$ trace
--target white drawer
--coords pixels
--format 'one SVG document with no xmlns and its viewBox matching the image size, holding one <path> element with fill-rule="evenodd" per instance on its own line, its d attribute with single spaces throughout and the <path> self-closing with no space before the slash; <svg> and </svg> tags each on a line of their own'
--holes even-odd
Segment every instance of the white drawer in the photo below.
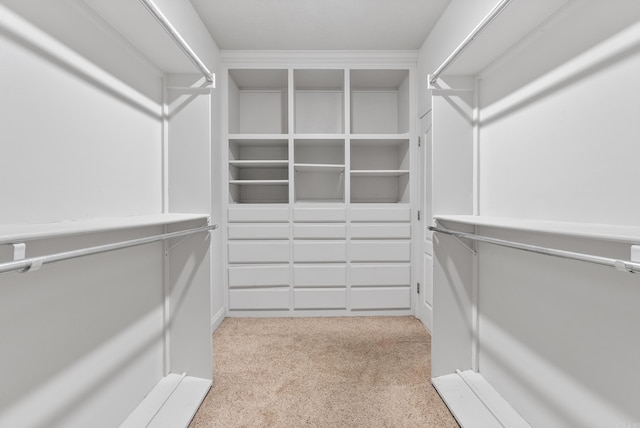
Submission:
<svg viewBox="0 0 640 428">
<path fill-rule="evenodd" d="M 351 239 L 393 239 L 410 238 L 411 227 L 410 223 L 362 223 L 351 225 Z"/>
<path fill-rule="evenodd" d="M 386 287 L 382 288 L 351 288 L 351 307 L 353 310 L 400 309 L 410 309 L 411 305 L 410 296 L 410 287 Z"/>
<path fill-rule="evenodd" d="M 287 205 L 283 207 L 228 207 L 228 222 L 251 222 L 255 223 L 266 222 L 289 222 L 289 209 Z"/>
<path fill-rule="evenodd" d="M 266 286 L 288 286 L 290 283 L 290 271 L 288 263 L 287 265 L 267 266 L 232 266 L 228 268 L 228 279 L 230 288 L 237 287 Z"/>
<path fill-rule="evenodd" d="M 289 224 L 228 224 L 228 239 L 289 239 Z"/>
<path fill-rule="evenodd" d="M 345 263 L 340 265 L 294 265 L 294 284 L 296 287 L 323 286 L 346 286 L 346 267 Z"/>
<path fill-rule="evenodd" d="M 294 222 L 346 222 L 346 208 L 344 207 L 327 208 L 319 207 L 315 207 L 311 208 L 294 208 Z"/>
<path fill-rule="evenodd" d="M 346 309 L 347 293 L 345 288 L 339 289 L 298 289 L 294 290 L 294 309 Z"/>
<path fill-rule="evenodd" d="M 351 260 L 355 262 L 410 262 L 410 241 L 379 241 L 367 240 L 365 241 L 351 241 Z"/>
<path fill-rule="evenodd" d="M 299 239 L 346 239 L 346 225 L 342 224 L 294 224 L 294 238 Z"/>
<path fill-rule="evenodd" d="M 321 241 L 299 241 L 294 243 L 294 262 L 344 262 L 346 259 L 346 242 L 344 241 L 333 242 Z"/>
<path fill-rule="evenodd" d="M 410 286 L 410 264 L 353 264 L 351 267 L 351 285 L 356 286 L 394 286 L 401 285 Z"/>
<path fill-rule="evenodd" d="M 285 262 L 289 261 L 289 241 L 271 241 L 267 242 L 255 241 L 235 241 L 228 244 L 228 253 L 229 263 L 264 263 Z"/>
<path fill-rule="evenodd" d="M 229 290 L 229 310 L 288 310 L 290 301 L 288 288 L 263 288 L 261 289 L 239 289 Z"/>
<path fill-rule="evenodd" d="M 398 207 L 394 206 L 388 207 L 382 207 L 352 206 L 351 209 L 351 222 L 409 222 L 411 217 L 411 211 L 409 206 L 404 206 Z"/>
</svg>

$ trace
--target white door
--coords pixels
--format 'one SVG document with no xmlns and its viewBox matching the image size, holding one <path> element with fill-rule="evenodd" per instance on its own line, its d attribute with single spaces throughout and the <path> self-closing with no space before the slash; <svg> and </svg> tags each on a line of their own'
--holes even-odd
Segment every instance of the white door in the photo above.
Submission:
<svg viewBox="0 0 640 428">
<path fill-rule="evenodd" d="M 431 135 L 432 115 L 430 110 L 420 120 L 420 136 L 421 140 L 419 158 L 420 181 L 419 186 L 420 196 L 419 200 L 420 208 L 420 219 L 419 226 L 421 230 L 418 236 L 421 241 L 421 255 L 420 259 L 421 267 L 418 281 L 419 285 L 416 289 L 415 303 L 416 315 L 430 331 L 432 327 L 433 269 L 433 255 L 432 232 L 428 231 L 428 226 L 432 224 L 432 203 L 431 199 L 432 191 L 432 140 Z"/>
</svg>

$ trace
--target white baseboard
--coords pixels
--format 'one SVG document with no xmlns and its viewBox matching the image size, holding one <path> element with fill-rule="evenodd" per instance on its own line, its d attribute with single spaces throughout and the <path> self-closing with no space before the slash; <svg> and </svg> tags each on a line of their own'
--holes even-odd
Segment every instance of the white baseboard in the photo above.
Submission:
<svg viewBox="0 0 640 428">
<path fill-rule="evenodd" d="M 225 312 L 224 308 L 220 308 L 218 312 L 213 316 L 211 323 L 211 331 L 212 333 L 216 331 L 217 329 L 221 324 L 225 318 Z"/>
</svg>

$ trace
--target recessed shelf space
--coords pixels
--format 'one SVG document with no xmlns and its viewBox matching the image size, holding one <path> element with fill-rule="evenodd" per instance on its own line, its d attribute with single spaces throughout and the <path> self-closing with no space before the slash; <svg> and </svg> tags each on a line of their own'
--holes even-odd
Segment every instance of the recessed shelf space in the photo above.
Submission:
<svg viewBox="0 0 640 428">
<path fill-rule="evenodd" d="M 409 172 L 410 165 L 409 156 L 409 139 L 351 139 L 351 189 L 350 202 L 355 203 L 408 203 L 410 199 Z"/>
<path fill-rule="evenodd" d="M 345 144 L 343 139 L 296 139 L 294 143 L 295 196 L 296 202 L 344 202 L 344 194 L 345 182 L 344 177 L 345 163 Z"/>
<path fill-rule="evenodd" d="M 409 100 L 410 88 L 409 70 L 351 70 L 350 74 L 351 92 L 350 102 L 351 134 L 401 134 L 409 132 L 409 116 L 410 104 Z"/>
<path fill-rule="evenodd" d="M 230 203 L 288 203 L 288 140 L 284 139 L 229 139 L 229 179 Z"/>
<path fill-rule="evenodd" d="M 344 134 L 344 88 L 345 74 L 344 70 L 294 70 L 295 106 L 295 134 Z"/>
<path fill-rule="evenodd" d="M 229 69 L 228 89 L 229 134 L 286 134 L 288 130 L 288 70 L 282 70 L 262 69 L 258 70 L 250 69 Z"/>
</svg>

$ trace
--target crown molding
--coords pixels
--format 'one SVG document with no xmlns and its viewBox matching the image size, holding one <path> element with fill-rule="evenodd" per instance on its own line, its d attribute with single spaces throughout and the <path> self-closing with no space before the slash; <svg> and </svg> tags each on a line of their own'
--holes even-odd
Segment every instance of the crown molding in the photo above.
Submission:
<svg viewBox="0 0 640 428">
<path fill-rule="evenodd" d="M 338 51 L 306 50 L 222 50 L 219 55 L 223 63 L 228 66 L 247 66 L 251 64 L 257 64 L 261 66 L 286 67 L 292 64 L 299 66 L 331 67 L 368 66 L 378 67 L 385 66 L 400 66 L 415 65 L 418 58 L 419 50 L 367 51 L 360 51 L 342 50 Z"/>
</svg>

